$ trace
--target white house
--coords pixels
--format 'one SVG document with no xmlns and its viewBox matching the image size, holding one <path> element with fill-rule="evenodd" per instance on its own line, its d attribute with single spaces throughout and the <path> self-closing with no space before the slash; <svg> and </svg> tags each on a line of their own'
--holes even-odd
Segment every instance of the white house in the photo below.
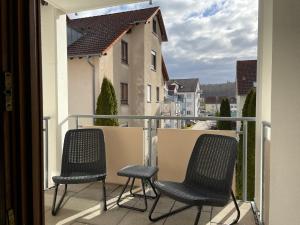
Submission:
<svg viewBox="0 0 300 225">
<path fill-rule="evenodd" d="M 200 85 L 199 80 L 198 78 L 194 78 L 190 79 L 174 79 L 170 80 L 167 82 L 167 86 L 170 94 L 171 93 L 172 93 L 174 100 L 182 102 L 182 107 L 181 114 L 184 116 L 196 116 L 194 117 L 200 116 L 202 106 L 204 101 L 201 95 Z"/>
</svg>

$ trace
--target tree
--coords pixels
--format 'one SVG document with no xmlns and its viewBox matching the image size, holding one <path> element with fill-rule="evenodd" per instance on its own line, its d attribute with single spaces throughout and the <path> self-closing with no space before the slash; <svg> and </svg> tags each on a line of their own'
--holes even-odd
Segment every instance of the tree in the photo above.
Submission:
<svg viewBox="0 0 300 225">
<path fill-rule="evenodd" d="M 247 190 L 248 200 L 254 200 L 255 178 L 255 122 L 248 122 L 247 149 L 248 149 L 247 154 L 248 152 L 247 163 L 248 167 L 247 168 Z M 236 194 L 238 198 L 242 198 L 243 178 L 242 168 L 243 166 L 243 136 L 244 135 L 240 134 L 239 139 L 238 160 L 236 170 Z M 242 112 L 243 117 L 256 117 L 256 93 L 255 88 L 248 93 L 246 98 Z M 241 131 L 245 130 L 243 122 L 241 126 Z"/>
<path fill-rule="evenodd" d="M 230 106 L 230 104 L 228 98 L 223 98 L 225 99 L 222 99 L 221 103 L 219 116 L 222 117 L 231 117 Z M 230 130 L 232 129 L 232 125 L 230 121 L 218 121 L 217 125 L 219 130 Z"/>
<path fill-rule="evenodd" d="M 114 88 L 111 82 L 106 78 L 104 78 L 102 83 L 101 90 L 101 91 L 98 97 L 97 104 L 96 114 L 99 115 L 117 115 L 118 113 L 116 96 Z M 100 126 L 118 126 L 118 120 L 116 119 L 104 119 L 100 118 L 95 120 L 95 125 Z"/>
</svg>

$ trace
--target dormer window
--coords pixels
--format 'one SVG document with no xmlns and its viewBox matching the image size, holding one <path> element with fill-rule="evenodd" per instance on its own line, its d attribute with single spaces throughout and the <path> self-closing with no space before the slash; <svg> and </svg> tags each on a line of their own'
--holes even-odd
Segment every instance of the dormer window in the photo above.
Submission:
<svg viewBox="0 0 300 225">
<path fill-rule="evenodd" d="M 157 23 L 155 19 L 153 19 L 153 24 L 152 22 L 153 29 L 153 33 L 157 34 Z"/>
</svg>

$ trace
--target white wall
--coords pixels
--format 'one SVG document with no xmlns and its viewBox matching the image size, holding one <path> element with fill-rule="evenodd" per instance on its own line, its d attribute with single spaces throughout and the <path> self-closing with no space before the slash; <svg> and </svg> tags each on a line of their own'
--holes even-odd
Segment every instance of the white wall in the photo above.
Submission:
<svg viewBox="0 0 300 225">
<path fill-rule="evenodd" d="M 300 68 L 300 2 L 297 0 L 266 0 L 260 2 L 259 46 L 258 57 L 257 118 L 257 129 L 256 148 L 258 153 L 260 149 L 260 121 L 266 120 L 272 123 L 272 131 L 270 151 L 269 155 L 270 169 L 270 173 L 268 178 L 270 183 L 268 192 L 269 198 L 267 213 L 266 224 L 274 225 L 291 224 L 300 224 L 299 204 L 300 200 L 300 178 L 299 180 L 300 168 L 299 164 L 300 154 L 299 148 L 300 144 L 300 132 L 299 128 L 300 122 L 300 95 L 299 90 L 300 78 L 299 74 Z M 259 204 L 259 193 L 258 189 L 259 179 L 258 173 L 259 155 L 260 154 L 256 154 L 256 200 Z"/>
<path fill-rule="evenodd" d="M 68 123 L 61 124 L 68 116 L 68 94 L 67 71 L 67 47 L 66 24 L 66 16 L 60 11 L 56 9 L 49 4 L 48 6 L 41 6 L 41 28 L 42 50 L 42 56 L 43 102 L 43 115 L 51 117 L 49 121 L 49 176 L 50 178 L 54 175 L 58 174 L 60 171 L 60 162 L 62 145 L 64 134 L 68 128 Z M 50 184 L 53 182 L 50 180 Z"/>
</svg>

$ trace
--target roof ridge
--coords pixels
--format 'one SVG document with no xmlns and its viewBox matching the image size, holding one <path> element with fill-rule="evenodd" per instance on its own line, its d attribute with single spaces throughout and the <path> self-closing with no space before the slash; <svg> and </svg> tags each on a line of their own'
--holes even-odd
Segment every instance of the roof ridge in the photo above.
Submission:
<svg viewBox="0 0 300 225">
<path fill-rule="evenodd" d="M 158 6 L 154 7 L 150 7 L 146 8 L 138 9 L 131 10 L 118 12 L 106 14 L 92 16 L 79 18 L 71 19 L 69 20 L 70 22 L 78 20 L 93 18 L 98 17 L 103 17 L 107 16 L 116 15 L 130 13 L 140 11 L 152 9 L 160 9 L 160 7 Z"/>
</svg>

